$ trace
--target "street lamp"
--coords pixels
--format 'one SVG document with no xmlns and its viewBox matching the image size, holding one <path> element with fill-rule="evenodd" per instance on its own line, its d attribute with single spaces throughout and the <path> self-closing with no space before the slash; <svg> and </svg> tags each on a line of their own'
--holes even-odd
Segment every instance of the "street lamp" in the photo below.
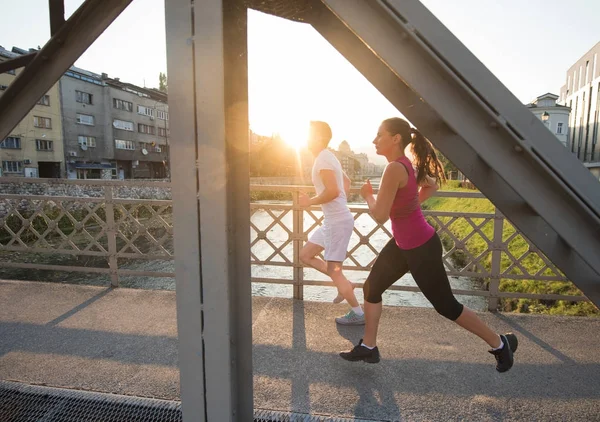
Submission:
<svg viewBox="0 0 600 422">
<path fill-rule="evenodd" d="M 541 117 L 541 120 L 546 124 L 548 121 L 550 116 L 548 112 L 544 112 Z"/>
</svg>

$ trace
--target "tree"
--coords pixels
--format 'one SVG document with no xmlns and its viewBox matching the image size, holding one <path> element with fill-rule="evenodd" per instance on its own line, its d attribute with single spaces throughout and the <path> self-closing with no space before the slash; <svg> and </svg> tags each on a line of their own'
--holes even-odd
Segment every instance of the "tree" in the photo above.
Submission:
<svg viewBox="0 0 600 422">
<path fill-rule="evenodd" d="M 458 170 L 454 164 L 438 150 L 436 150 L 437 155 L 444 168 L 444 172 L 447 177 L 450 172 L 457 172 Z"/>
<path fill-rule="evenodd" d="M 165 93 L 167 93 L 168 92 L 167 77 L 166 73 L 160 72 L 159 75 L 159 90 Z"/>
</svg>

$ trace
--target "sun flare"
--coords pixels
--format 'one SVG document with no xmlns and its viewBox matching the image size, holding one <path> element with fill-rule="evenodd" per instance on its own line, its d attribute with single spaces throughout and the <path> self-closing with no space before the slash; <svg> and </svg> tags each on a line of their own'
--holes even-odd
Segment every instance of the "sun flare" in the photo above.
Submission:
<svg viewBox="0 0 600 422">
<path fill-rule="evenodd" d="M 309 126 L 308 122 L 296 121 L 290 121 L 280 125 L 278 132 L 284 142 L 298 151 L 306 146 L 308 137 L 309 130 Z"/>
</svg>

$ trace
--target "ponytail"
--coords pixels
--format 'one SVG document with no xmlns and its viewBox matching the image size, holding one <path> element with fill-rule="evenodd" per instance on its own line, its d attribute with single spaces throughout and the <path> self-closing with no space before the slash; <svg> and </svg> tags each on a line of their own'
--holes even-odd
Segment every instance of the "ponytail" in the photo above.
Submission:
<svg viewBox="0 0 600 422">
<path fill-rule="evenodd" d="M 407 121 L 397 117 L 387 119 L 382 122 L 387 131 L 393 135 L 400 134 L 402 141 L 402 145 L 403 151 L 409 145 L 411 145 L 411 152 L 413 156 L 413 163 L 416 167 L 416 179 L 418 184 L 423 183 L 427 176 L 436 179 L 437 183 L 441 185 L 446 179 L 442 165 L 431 142 L 424 137 L 419 131 L 411 127 Z"/>
<path fill-rule="evenodd" d="M 441 185 L 446 179 L 442 165 L 431 142 L 424 137 L 418 130 L 411 128 L 410 131 L 411 138 L 410 142 L 411 148 L 411 152 L 414 157 L 414 164 L 416 168 L 416 176 L 417 184 L 420 184 L 424 182 L 427 176 L 436 179 L 437 183 Z"/>
</svg>

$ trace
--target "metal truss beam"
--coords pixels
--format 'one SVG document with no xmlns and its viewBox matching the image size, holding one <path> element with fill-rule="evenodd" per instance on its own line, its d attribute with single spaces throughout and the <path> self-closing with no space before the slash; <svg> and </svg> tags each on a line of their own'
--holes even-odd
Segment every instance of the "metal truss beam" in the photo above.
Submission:
<svg viewBox="0 0 600 422">
<path fill-rule="evenodd" d="M 330 7 L 325 7 L 316 0 L 308 21 L 400 110 L 408 118 L 494 202 L 502 212 L 572 280 L 596 304 L 600 304 L 600 275 L 583 256 L 594 262 L 592 253 L 575 253 L 572 243 L 584 248 L 571 236 L 571 244 L 566 243 L 554 227 L 533 208 L 529 197 L 540 192 L 522 192 L 521 185 L 534 182 L 522 182 L 514 187 L 515 179 L 506 176 L 507 172 L 515 171 L 514 166 L 524 166 L 523 173 L 544 172 L 544 168 L 530 163 L 512 163 L 522 160 L 524 154 L 514 147 L 514 138 L 493 118 L 482 115 L 482 104 L 469 104 L 470 97 L 463 92 L 459 98 L 445 97 L 447 104 L 439 105 L 444 93 L 444 85 L 454 80 L 448 75 L 433 72 L 434 63 L 424 61 L 420 44 L 409 39 L 408 34 L 399 34 L 395 19 L 380 14 L 381 9 L 374 7 L 374 2 L 323 0 Z M 570 212 L 588 223 L 586 242 L 593 245 L 600 239 L 588 235 L 598 227 L 588 209 L 567 206 Z M 494 159 L 493 153 L 480 145 L 498 141 L 499 133 L 510 140 L 506 161 Z M 426 98 L 414 85 L 409 86 L 409 77 L 417 82 L 430 97 Z M 457 108 L 462 107 L 457 117 L 448 111 L 454 101 Z M 477 138 L 466 126 L 473 126 L 479 129 L 481 138 Z M 561 220 L 558 226 L 565 232 L 565 222 Z M 392 63 L 384 60 L 382 51 L 386 53 Z M 580 227 L 579 233 L 585 232 L 586 227 Z M 430 85 L 432 89 L 425 89 L 424 84 Z M 553 135 L 542 126 L 547 135 Z M 545 197 L 549 202 L 557 199 Z M 548 141 L 558 143 L 554 138 Z"/>
<path fill-rule="evenodd" d="M 50 25 L 51 29 L 51 35 L 54 35 L 62 26 L 65 22 L 64 17 L 64 0 L 49 0 Z"/>
<path fill-rule="evenodd" d="M 34 59 L 38 52 L 34 53 L 31 53 L 0 62 L 0 73 L 2 73 L 19 68 L 24 67 Z"/>
<path fill-rule="evenodd" d="M 133 0 L 86 0 L 60 28 L 12 83 L 0 98 L 0 139 L 4 139 L 17 124 L 21 121 L 37 102 L 84 52 L 120 14 Z"/>
<path fill-rule="evenodd" d="M 248 116 L 246 7 L 238 0 L 204 0 L 198 3 L 187 0 L 169 0 L 165 2 L 166 12 L 170 118 L 173 143 L 171 159 L 178 165 L 172 167 L 174 214 L 174 229 L 180 373 L 183 417 L 185 421 L 238 421 L 253 420 L 253 405 L 250 254 L 248 144 Z"/>
</svg>

